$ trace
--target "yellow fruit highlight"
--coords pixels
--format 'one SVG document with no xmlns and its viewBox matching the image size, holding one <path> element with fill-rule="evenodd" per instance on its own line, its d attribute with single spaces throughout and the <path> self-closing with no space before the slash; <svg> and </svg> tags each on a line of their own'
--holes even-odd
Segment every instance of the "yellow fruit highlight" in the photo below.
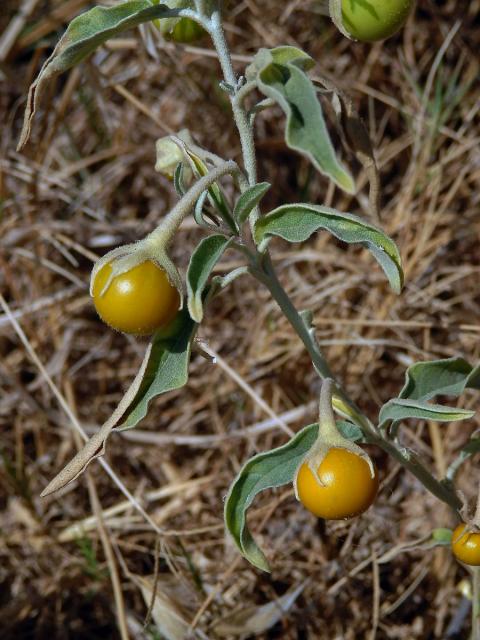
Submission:
<svg viewBox="0 0 480 640">
<path fill-rule="evenodd" d="M 105 264 L 96 275 L 93 285 L 92 295 L 95 307 L 102 320 L 113 328 L 121 332 L 138 335 L 148 335 L 168 325 L 175 316 L 180 306 L 180 299 L 178 291 L 169 281 L 165 271 L 151 261 L 146 261 L 134 267 L 126 273 L 114 277 L 104 295 L 100 295 L 112 271 L 111 263 Z"/>
<path fill-rule="evenodd" d="M 471 566 L 480 566 L 480 533 L 465 531 L 466 526 L 463 522 L 456 527 L 453 533 L 451 543 L 452 551 L 455 557 L 460 561 Z"/>
<path fill-rule="evenodd" d="M 378 488 L 378 475 L 376 471 L 373 478 L 368 462 L 360 456 L 345 449 L 339 448 L 331 448 L 318 468 L 318 474 L 322 483 L 320 485 L 306 462 L 300 468 L 297 477 L 296 486 L 299 499 L 306 508 L 318 517 L 337 520 L 351 518 L 364 512 L 374 501 Z"/>
</svg>

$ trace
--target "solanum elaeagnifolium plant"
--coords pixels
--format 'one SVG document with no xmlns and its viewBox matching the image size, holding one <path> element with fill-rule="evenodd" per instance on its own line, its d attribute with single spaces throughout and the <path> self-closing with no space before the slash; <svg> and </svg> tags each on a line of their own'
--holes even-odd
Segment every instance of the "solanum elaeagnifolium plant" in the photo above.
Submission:
<svg viewBox="0 0 480 640">
<path fill-rule="evenodd" d="M 336 380 L 316 341 L 313 314 L 307 310 L 298 311 L 278 279 L 269 249 L 273 236 L 290 243 L 305 242 L 316 233 L 325 232 L 344 243 L 365 249 L 381 269 L 394 293 L 401 293 L 404 279 L 399 251 L 393 239 L 367 218 L 312 202 L 279 203 L 271 210 L 264 210 L 265 193 L 276 194 L 274 182 L 258 182 L 254 135 L 256 113 L 276 106 L 282 111 L 285 145 L 305 157 L 320 174 L 351 197 L 358 192 L 347 154 L 341 155 L 330 137 L 331 123 L 325 118 L 323 100 L 329 100 L 343 140 L 362 163 L 371 182 L 369 196 L 371 212 L 378 218 L 379 184 L 374 155 L 367 132 L 348 97 L 329 80 L 310 74 L 316 62 L 305 52 L 290 45 L 257 51 L 240 76 L 234 71 L 223 29 L 219 3 L 214 0 L 130 0 L 107 7 L 92 8 L 73 20 L 29 90 L 20 148 L 29 140 L 35 111 L 41 107 L 41 95 L 52 78 L 86 59 L 111 38 L 141 24 L 152 23 L 172 39 L 190 41 L 190 35 L 175 36 L 179 24 L 209 35 L 217 52 L 223 74 L 219 85 L 230 101 L 241 144 L 242 162 L 225 158 L 195 143 L 195 132 L 184 131 L 157 140 L 157 171 L 170 178 L 180 199 L 148 235 L 134 243 L 113 249 L 94 264 L 90 290 L 99 315 L 112 327 L 123 332 L 151 336 L 140 368 L 114 413 L 43 492 L 57 491 L 78 476 L 93 459 L 103 454 L 110 433 L 135 427 L 146 415 L 151 401 L 158 395 L 186 385 L 193 340 L 211 299 L 238 277 L 248 275 L 267 288 L 305 347 L 321 382 L 319 422 L 300 429 L 287 444 L 248 459 L 230 488 L 225 504 L 225 526 L 241 553 L 254 565 L 268 571 L 268 562 L 247 527 L 246 511 L 260 491 L 290 484 L 301 504 L 319 518 L 349 518 L 361 514 L 375 501 L 380 475 L 363 444 L 378 446 L 416 476 L 426 489 L 457 512 L 464 506 L 454 486 L 456 472 L 467 458 L 480 450 L 480 438 L 473 437 L 450 465 L 446 477 L 438 481 L 415 452 L 402 445 L 402 432 L 411 420 L 460 421 L 473 417 L 473 411 L 431 402 L 437 396 L 459 397 L 466 389 L 480 389 L 480 370 L 459 357 L 411 364 L 406 373 L 406 381 L 398 396 L 385 403 L 374 418 L 366 416 Z M 387 3 L 353 0 L 330 0 L 331 17 L 341 31 L 359 39 L 374 40 L 390 35 L 404 23 L 414 3 L 398 0 Z M 187 272 L 183 276 L 168 254 L 180 224 L 190 214 L 205 235 L 191 253 Z M 212 276 L 225 252 L 236 252 L 240 265 L 230 272 Z M 452 539 L 454 553 L 461 558 L 463 532 Z M 451 534 L 433 535 L 431 544 L 450 544 Z M 476 535 L 476 521 L 469 524 L 468 535 Z"/>
</svg>

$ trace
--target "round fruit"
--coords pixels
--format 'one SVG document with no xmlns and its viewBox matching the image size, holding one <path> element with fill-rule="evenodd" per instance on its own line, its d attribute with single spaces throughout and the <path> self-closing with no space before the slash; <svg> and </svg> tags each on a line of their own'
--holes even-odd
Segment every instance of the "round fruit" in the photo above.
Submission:
<svg viewBox="0 0 480 640">
<path fill-rule="evenodd" d="M 345 449 L 339 448 L 331 448 L 317 469 L 322 484 L 319 484 L 307 463 L 302 463 L 297 476 L 297 490 L 299 498 L 303 505 L 316 516 L 327 519 L 346 519 L 358 515 L 366 510 L 374 501 L 378 488 L 378 475 L 376 471 L 373 478 L 369 466 L 364 458 Z"/>
<path fill-rule="evenodd" d="M 202 26 L 192 19 L 183 17 L 179 19 L 170 33 L 165 34 L 166 39 L 179 43 L 188 44 L 201 39 L 206 33 Z"/>
<path fill-rule="evenodd" d="M 111 273 L 112 268 L 110 263 L 105 264 L 96 275 L 93 285 L 92 295 L 95 307 L 101 319 L 116 330 L 126 333 L 138 335 L 148 335 L 163 327 L 167 326 L 177 313 L 180 303 L 178 291 L 169 281 L 165 271 L 151 261 L 146 261 L 134 267 L 125 273 L 114 277 L 104 295 L 100 295 Z"/>
<path fill-rule="evenodd" d="M 405 23 L 412 8 L 415 4 L 414 0 L 342 0 L 342 18 L 345 29 L 356 39 L 367 42 L 371 42 L 383 40 L 395 34 Z"/>
<path fill-rule="evenodd" d="M 475 566 L 480 566 L 480 533 L 471 532 L 465 531 L 466 526 L 463 522 L 457 526 L 452 535 L 451 545 L 454 556 L 460 561 L 468 565 Z"/>
</svg>

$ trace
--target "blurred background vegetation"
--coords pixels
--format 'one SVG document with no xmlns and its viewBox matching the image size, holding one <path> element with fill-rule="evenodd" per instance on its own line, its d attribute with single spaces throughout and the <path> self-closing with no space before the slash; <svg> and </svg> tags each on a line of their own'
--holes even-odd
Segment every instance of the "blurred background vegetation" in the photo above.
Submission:
<svg viewBox="0 0 480 640">
<path fill-rule="evenodd" d="M 232 479 L 248 456 L 286 441 L 280 424 L 296 429 L 314 421 L 319 384 L 304 349 L 267 293 L 246 277 L 237 281 L 211 305 L 199 335 L 220 357 L 215 365 L 194 354 L 188 387 L 158 398 L 139 428 L 110 438 L 106 459 L 150 515 L 161 536 L 130 505 L 98 464 L 59 494 L 40 499 L 40 492 L 71 456 L 77 445 L 70 421 L 46 381 L 51 380 L 85 429 L 91 434 L 112 412 L 140 364 L 145 342 L 114 333 L 96 317 L 87 290 L 92 260 L 119 244 L 133 241 L 149 232 L 176 200 L 171 182 L 154 171 L 156 138 L 187 127 L 199 144 L 225 157 L 240 158 L 226 98 L 218 87 L 219 69 L 208 39 L 188 47 L 163 42 L 151 29 L 135 30 L 99 49 L 87 62 L 56 80 L 47 92 L 25 152 L 15 152 L 28 87 L 70 20 L 93 5 L 86 0 L 3 0 L 0 19 L 0 288 L 45 370 L 35 364 L 4 313 L 0 317 L 0 638 L 92 639 L 143 638 L 419 639 L 467 637 L 469 625 L 468 575 L 445 550 L 416 549 L 435 527 L 455 525 L 449 511 L 380 451 L 370 450 L 382 474 L 377 505 L 355 521 L 323 523 L 299 507 L 290 488 L 262 494 L 251 509 L 250 523 L 273 567 L 272 575 L 261 574 L 241 559 L 223 532 L 223 498 Z M 306 50 L 319 63 L 312 73 L 332 79 L 353 98 L 374 142 L 382 180 L 382 225 L 398 244 L 405 263 L 406 288 L 396 297 L 369 256 L 324 234 L 293 248 L 279 241 L 271 244 L 281 278 L 298 307 L 313 309 L 319 340 L 333 369 L 368 415 L 401 388 L 405 367 L 417 360 L 461 355 L 471 362 L 479 361 L 480 259 L 480 94 L 479 90 L 480 2 L 420 0 L 404 31 L 383 44 L 365 45 L 343 39 L 313 1 L 246 0 L 228 4 L 224 19 L 236 66 L 240 71 L 259 47 L 290 43 Z M 366 177 L 360 166 L 344 151 L 362 189 L 355 199 L 339 192 L 284 145 L 282 114 L 275 108 L 257 116 L 259 178 L 274 183 L 265 205 L 309 199 L 368 217 Z M 403 441 L 417 451 L 440 476 L 477 425 L 472 421 L 447 425 L 415 422 L 402 432 Z M 174 258 L 184 267 L 200 233 L 188 219 L 174 242 Z M 472 458 L 459 474 L 459 487 L 470 500 L 477 492 L 478 460 Z M 157 600 L 150 616 L 146 612 L 155 586 Z M 477 407 L 473 393 L 464 398 L 465 407 Z M 234 265 L 227 253 L 219 272 Z"/>
</svg>

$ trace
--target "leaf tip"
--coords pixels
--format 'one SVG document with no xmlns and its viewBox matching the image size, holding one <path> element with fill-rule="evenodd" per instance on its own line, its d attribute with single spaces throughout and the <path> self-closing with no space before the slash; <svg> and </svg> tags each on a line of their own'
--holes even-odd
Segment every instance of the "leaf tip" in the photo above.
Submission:
<svg viewBox="0 0 480 640">
<path fill-rule="evenodd" d="M 58 475 L 54 478 L 53 478 L 40 494 L 40 497 L 43 498 L 54 493 L 60 489 L 63 485 L 63 482 L 59 484 L 58 479 Z"/>
<path fill-rule="evenodd" d="M 355 181 L 349 171 L 343 167 L 336 173 L 335 179 L 337 183 L 343 190 L 351 195 L 355 194 L 357 190 Z"/>
</svg>

